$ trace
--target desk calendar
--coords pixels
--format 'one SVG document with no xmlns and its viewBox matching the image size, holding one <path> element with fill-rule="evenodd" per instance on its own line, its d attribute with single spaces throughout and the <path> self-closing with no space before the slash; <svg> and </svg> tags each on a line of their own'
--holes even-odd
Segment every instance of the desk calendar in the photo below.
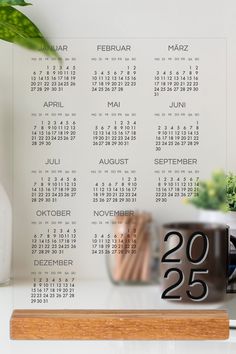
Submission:
<svg viewBox="0 0 236 354">
<path fill-rule="evenodd" d="M 30 284 L 24 295 L 28 307 L 50 307 L 52 303 L 58 307 L 80 307 L 80 269 L 92 279 L 95 267 L 90 267 L 91 259 L 101 277 L 105 272 L 105 256 L 118 250 L 120 240 L 114 237 L 114 217 L 121 215 L 131 215 L 137 210 L 145 210 L 153 214 L 159 224 L 165 222 L 169 213 L 175 213 L 176 218 L 187 212 L 184 199 L 196 193 L 199 179 L 208 177 L 214 169 L 226 167 L 226 40 L 221 38 L 197 38 L 79 39 L 52 40 L 62 58 L 62 62 L 16 48 L 14 48 L 14 194 L 15 216 L 15 248 L 22 245 L 26 253 L 15 254 L 15 260 L 20 266 L 15 270 L 18 278 L 30 278 Z M 131 238 L 126 252 L 135 252 L 136 242 Z"/>
</svg>

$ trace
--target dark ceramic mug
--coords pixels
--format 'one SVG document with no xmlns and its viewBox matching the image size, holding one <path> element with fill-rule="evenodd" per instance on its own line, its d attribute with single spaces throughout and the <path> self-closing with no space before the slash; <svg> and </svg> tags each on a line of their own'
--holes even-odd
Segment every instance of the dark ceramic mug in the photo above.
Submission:
<svg viewBox="0 0 236 354">
<path fill-rule="evenodd" d="M 170 300 L 201 302 L 210 302 L 223 300 L 226 292 L 229 279 L 230 260 L 234 262 L 233 257 L 230 253 L 230 242 L 236 245 L 236 238 L 229 235 L 229 228 L 227 225 L 211 223 L 197 223 L 185 222 L 181 223 L 163 224 L 160 243 L 161 263 L 161 268 L 162 298 Z"/>
</svg>

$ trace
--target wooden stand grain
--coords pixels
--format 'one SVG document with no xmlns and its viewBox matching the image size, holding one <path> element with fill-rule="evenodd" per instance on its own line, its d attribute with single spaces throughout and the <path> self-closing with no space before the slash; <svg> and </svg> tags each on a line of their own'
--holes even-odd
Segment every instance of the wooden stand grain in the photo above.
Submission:
<svg viewBox="0 0 236 354">
<path fill-rule="evenodd" d="M 190 310 L 184 311 L 172 310 L 91 310 L 15 310 L 12 315 L 10 326 L 10 335 L 11 339 L 40 340 L 72 340 L 76 339 L 83 340 L 157 340 L 161 339 L 194 340 L 219 339 L 227 339 L 229 335 L 229 319 L 226 311 L 219 310 L 209 311 Z"/>
</svg>

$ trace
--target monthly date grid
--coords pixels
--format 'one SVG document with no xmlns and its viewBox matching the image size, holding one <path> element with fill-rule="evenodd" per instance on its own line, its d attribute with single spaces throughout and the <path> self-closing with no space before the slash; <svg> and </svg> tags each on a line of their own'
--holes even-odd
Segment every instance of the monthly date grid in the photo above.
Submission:
<svg viewBox="0 0 236 354">
<path fill-rule="evenodd" d="M 174 173 L 174 175 L 172 170 L 170 173 L 166 173 L 166 171 L 160 172 L 162 171 L 154 171 L 158 174 L 155 178 L 155 203 L 165 203 L 169 201 L 169 199 L 178 198 L 187 198 L 198 195 L 199 181 L 199 170 L 193 171 L 186 171 L 182 170 Z"/>
<path fill-rule="evenodd" d="M 36 93 L 45 92 L 49 93 L 50 92 L 62 92 L 66 89 L 70 87 L 76 87 L 77 78 L 78 78 L 76 62 L 76 58 L 71 59 L 71 63 L 65 62 L 65 65 L 62 65 L 53 61 L 50 63 L 48 62 L 38 65 L 38 62 L 35 62 L 35 66 L 32 71 L 30 75 L 30 92 Z"/>
<path fill-rule="evenodd" d="M 137 84 L 137 66 L 135 62 L 136 58 L 115 58 L 91 58 L 92 62 L 98 66 L 92 71 L 91 78 L 91 90 L 93 93 L 104 92 L 123 92 L 130 88 L 135 88 Z M 103 64 L 104 60 L 106 62 Z"/>
<path fill-rule="evenodd" d="M 54 203 L 61 199 L 65 199 L 63 200 L 74 198 L 77 196 L 78 188 L 78 182 L 75 169 L 71 171 L 53 170 L 37 170 L 33 170 L 32 175 L 34 179 L 32 183 L 31 192 L 31 203 Z"/>
<path fill-rule="evenodd" d="M 41 255 L 63 255 L 68 252 L 76 251 L 78 242 L 78 236 L 77 231 L 76 222 L 57 223 L 51 222 L 51 225 L 46 225 L 41 222 L 32 222 L 32 225 L 34 225 L 34 232 L 31 239 L 31 251 L 32 255 L 36 256 Z"/>
<path fill-rule="evenodd" d="M 51 301 L 60 300 L 64 299 L 68 301 L 74 299 L 76 295 L 76 282 L 78 281 L 75 272 L 63 272 L 59 271 L 55 272 L 39 272 L 33 271 L 35 272 L 31 272 L 32 281 L 32 285 L 30 291 L 30 298 L 31 304 L 47 304 Z"/>
<path fill-rule="evenodd" d="M 98 118 L 93 128 L 92 133 L 92 142 L 93 146 L 100 147 L 118 147 L 129 146 L 136 141 L 137 133 L 137 126 L 136 115 L 132 113 L 132 119 L 127 119 L 127 115 L 123 120 L 117 113 L 115 118 L 114 116 L 109 117 L 109 121 L 101 122 L 101 120 L 104 115 L 96 115 Z"/>
<path fill-rule="evenodd" d="M 105 233 L 104 232 L 100 233 L 94 233 L 92 239 L 91 250 L 93 255 L 125 255 L 127 254 L 132 255 L 136 254 L 137 243 L 136 236 L 136 229 L 133 227 L 131 231 L 128 227 L 125 233 L 113 233 L 109 232 Z"/>
<path fill-rule="evenodd" d="M 31 115 L 32 119 L 31 138 L 31 142 L 32 146 L 51 146 L 55 143 L 62 142 L 74 142 L 76 139 L 78 134 L 77 121 L 77 113 L 33 113 Z"/>
<path fill-rule="evenodd" d="M 96 171 L 91 171 L 95 180 L 96 173 L 98 173 L 97 179 L 93 182 L 92 193 L 92 203 L 135 203 L 137 200 L 138 183 L 136 174 L 134 170 L 131 175 L 125 175 L 121 170 L 120 172 L 113 170 L 114 173 L 112 177 L 107 175 L 105 179 L 101 179 L 103 174 L 108 175 L 110 171 L 106 170 L 101 174 L 95 170 Z"/>
<path fill-rule="evenodd" d="M 172 124 L 166 122 L 161 124 L 159 121 L 156 127 L 155 144 L 155 150 L 160 152 L 163 148 L 174 147 L 195 147 L 193 148 L 199 147 L 200 141 L 200 128 L 199 123 L 197 120 L 196 122 L 177 124 L 176 123 Z"/>
<path fill-rule="evenodd" d="M 159 63 L 158 67 L 155 71 L 153 79 L 153 90 L 154 96 L 160 96 L 161 94 L 172 93 L 197 93 L 199 90 L 199 58 L 195 58 L 193 63 L 190 61 L 188 61 L 184 58 L 176 58 L 172 60 L 172 58 L 156 58 L 157 62 Z M 173 61 L 175 61 L 174 66 L 172 66 Z"/>
</svg>

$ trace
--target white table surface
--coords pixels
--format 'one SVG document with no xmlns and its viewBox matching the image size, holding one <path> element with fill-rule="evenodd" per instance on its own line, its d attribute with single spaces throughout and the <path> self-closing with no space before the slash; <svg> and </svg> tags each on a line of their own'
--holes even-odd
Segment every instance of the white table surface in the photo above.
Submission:
<svg viewBox="0 0 236 354">
<path fill-rule="evenodd" d="M 236 330 L 231 331 L 229 340 L 223 341 L 13 341 L 9 339 L 9 321 L 13 308 L 20 307 L 21 301 L 18 297 L 22 290 L 23 295 L 26 283 L 20 282 L 12 286 L 0 287 L 0 350 L 2 354 L 18 353 L 31 354 L 64 353 L 67 351 L 70 353 L 80 353 L 84 354 L 97 353 L 121 354 L 126 353 L 134 354 L 145 353 L 156 353 L 167 354 L 182 353 L 200 354 L 209 353 L 220 354 L 225 353 L 230 354 L 236 353 Z M 94 294 L 96 294 L 96 308 L 146 308 L 158 308 L 158 286 L 141 286 L 119 287 L 111 285 L 108 281 L 81 281 L 80 289 L 82 308 L 94 308 Z M 230 310 L 236 312 L 236 294 L 234 298 L 230 299 L 225 303 Z M 215 304 L 207 307 L 210 308 L 219 308 L 221 304 Z M 167 305 L 171 308 L 177 308 L 176 305 Z M 179 305 L 180 308 L 184 305 Z"/>
</svg>

